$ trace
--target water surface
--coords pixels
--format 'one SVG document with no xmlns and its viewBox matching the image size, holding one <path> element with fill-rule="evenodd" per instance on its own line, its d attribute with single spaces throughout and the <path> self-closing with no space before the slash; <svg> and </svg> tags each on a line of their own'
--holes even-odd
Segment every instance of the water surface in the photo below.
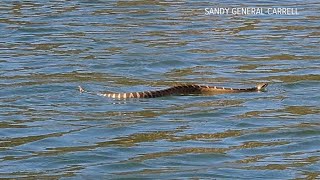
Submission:
<svg viewBox="0 0 320 180">
<path fill-rule="evenodd" d="M 204 1 L 164 1 L 17 1 L 0 1 L 0 177 L 5 178 L 134 178 L 218 178 L 243 179 L 247 178 L 290 179 L 320 179 L 320 104 L 319 100 L 320 80 L 320 32 L 320 4 L 316 0 L 303 1 L 233 2 L 216 3 Z M 77 90 L 78 84 L 93 92 L 106 91 L 138 91 L 160 89 L 182 83 L 193 83 L 233 87 L 252 87 L 259 82 L 269 82 L 268 92 L 261 92 L 207 96 L 176 96 L 153 99 L 118 101 L 88 94 L 80 94 Z M 205 15 L 204 7 L 250 7 L 297 7 L 300 15 L 257 15 L 245 16 L 223 15 Z"/>
</svg>

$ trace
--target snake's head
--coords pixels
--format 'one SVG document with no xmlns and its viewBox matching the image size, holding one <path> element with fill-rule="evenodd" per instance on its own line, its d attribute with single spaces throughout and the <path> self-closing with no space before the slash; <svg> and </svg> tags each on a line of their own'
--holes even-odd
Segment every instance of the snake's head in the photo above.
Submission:
<svg viewBox="0 0 320 180">
<path fill-rule="evenodd" d="M 268 83 L 259 83 L 261 84 L 257 84 L 257 86 L 256 86 L 258 91 L 264 91 L 265 89 L 268 85 Z"/>
<path fill-rule="evenodd" d="M 86 91 L 80 86 L 78 86 L 79 90 L 80 93 L 84 93 Z"/>
</svg>

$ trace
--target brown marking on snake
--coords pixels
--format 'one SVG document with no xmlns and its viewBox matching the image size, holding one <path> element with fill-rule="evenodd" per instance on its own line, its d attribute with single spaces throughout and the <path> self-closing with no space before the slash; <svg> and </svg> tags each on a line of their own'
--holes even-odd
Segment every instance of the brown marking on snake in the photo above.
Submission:
<svg viewBox="0 0 320 180">
<path fill-rule="evenodd" d="M 160 96 L 160 91 L 156 91 L 155 93 L 155 97 L 160 97 L 161 95 Z"/>
<path fill-rule="evenodd" d="M 173 86 L 173 87 L 155 91 L 134 92 L 126 93 L 99 93 L 99 95 L 101 95 L 105 97 L 116 99 L 141 98 L 151 98 L 167 96 L 172 95 L 178 95 L 199 94 L 208 94 L 231 93 L 248 92 L 252 92 L 263 91 L 269 85 L 266 83 L 260 83 L 262 84 L 258 84 L 256 87 L 246 88 L 228 88 L 224 87 L 210 86 L 206 85 L 206 86 L 194 84 Z M 92 94 L 96 94 L 94 93 L 85 91 L 82 87 L 79 86 L 79 89 L 80 93 L 86 92 Z"/>
</svg>

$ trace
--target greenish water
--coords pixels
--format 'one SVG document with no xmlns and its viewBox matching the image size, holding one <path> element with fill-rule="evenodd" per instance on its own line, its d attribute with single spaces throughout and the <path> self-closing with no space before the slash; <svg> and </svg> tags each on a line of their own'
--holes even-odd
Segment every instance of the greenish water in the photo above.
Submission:
<svg viewBox="0 0 320 180">
<path fill-rule="evenodd" d="M 117 178 L 184 179 L 188 178 L 247 179 L 265 178 L 270 179 L 320 179 L 320 83 L 320 4 L 315 0 L 300 1 L 236 2 L 215 3 L 204 1 L 164 1 L 0 1 L 0 178 L 57 178 L 68 179 Z M 119 101 L 77 92 L 78 84 L 92 91 L 138 91 L 159 89 L 186 82 L 192 83 L 234 87 L 250 87 L 259 82 L 269 82 L 268 92 L 225 94 L 213 96 L 175 96 L 153 99 Z M 291 7 L 298 8 L 299 15 L 252 15 L 248 16 L 222 15 L 205 15 L 204 7 L 258 7 Z"/>
</svg>

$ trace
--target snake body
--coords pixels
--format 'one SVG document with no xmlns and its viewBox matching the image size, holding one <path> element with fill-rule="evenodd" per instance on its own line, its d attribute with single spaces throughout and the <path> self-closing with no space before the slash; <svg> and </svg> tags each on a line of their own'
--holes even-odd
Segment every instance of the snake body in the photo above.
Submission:
<svg viewBox="0 0 320 180">
<path fill-rule="evenodd" d="M 266 83 L 261 83 L 254 87 L 248 88 L 231 88 L 212 86 L 196 85 L 198 84 L 181 85 L 175 86 L 168 88 L 160 90 L 152 91 L 134 92 L 120 93 L 97 93 L 95 94 L 99 95 L 110 98 L 117 99 L 139 98 L 152 98 L 168 96 L 173 95 L 178 95 L 199 94 L 209 94 L 230 93 L 251 92 L 263 91 L 269 85 Z M 79 86 L 80 93 L 81 93 L 85 92 L 90 93 Z"/>
</svg>

